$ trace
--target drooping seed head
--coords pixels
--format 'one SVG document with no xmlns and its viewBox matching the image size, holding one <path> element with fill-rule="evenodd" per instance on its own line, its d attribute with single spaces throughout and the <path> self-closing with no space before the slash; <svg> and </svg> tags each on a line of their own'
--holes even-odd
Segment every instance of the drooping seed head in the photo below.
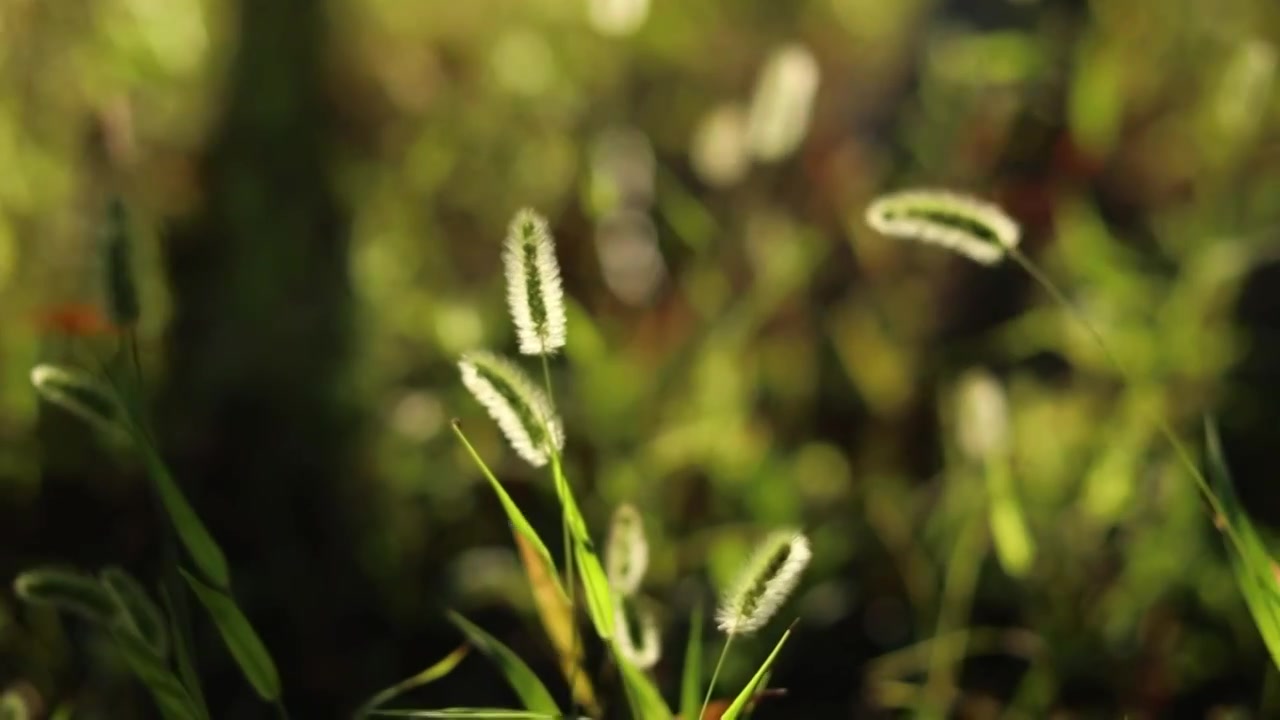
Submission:
<svg viewBox="0 0 1280 720">
<path fill-rule="evenodd" d="M 142 585 L 131 575 L 119 567 L 108 567 L 100 572 L 101 585 L 105 588 L 117 604 L 123 626 L 142 640 L 160 657 L 166 656 L 168 647 L 168 626 L 163 614 Z"/>
<path fill-rule="evenodd" d="M 616 649 L 626 660 L 639 669 L 646 670 L 657 664 L 661 657 L 661 640 L 656 619 L 646 603 L 636 603 L 628 607 L 622 597 L 616 597 L 615 604 Z"/>
<path fill-rule="evenodd" d="M 60 611 L 67 612 L 104 626 L 112 626 L 121 620 L 121 611 L 112 596 L 94 578 L 78 572 L 55 568 L 38 568 L 23 572 L 14 579 L 13 587 L 16 595 L 26 603 L 54 608 Z"/>
<path fill-rule="evenodd" d="M 934 244 L 958 252 L 981 264 L 992 265 L 999 263 L 1010 250 L 1017 247 L 1020 237 L 1018 225 L 999 207 L 991 203 L 951 191 L 926 189 L 901 191 L 881 196 L 869 205 L 865 214 L 868 225 L 884 235 Z"/>
<path fill-rule="evenodd" d="M 123 434 L 121 423 L 123 413 L 117 399 L 110 390 L 88 374 L 72 368 L 49 364 L 39 364 L 32 369 L 30 377 L 33 386 L 43 398 L 74 414 L 109 435 L 116 436 Z"/>
<path fill-rule="evenodd" d="M 792 530 L 779 530 L 768 535 L 753 554 L 729 591 L 724 596 L 716 615 L 718 627 L 728 635 L 750 634 L 764 626 L 778 610 L 797 585 L 801 574 L 811 558 L 809 542 L 803 534 Z"/>
<path fill-rule="evenodd" d="M 649 558 L 649 549 L 641 515 L 632 504 L 623 504 L 616 509 L 612 518 L 606 551 L 606 567 L 609 583 L 615 592 L 623 596 L 631 596 L 638 590 L 645 574 Z"/>
<path fill-rule="evenodd" d="M 505 242 L 503 261 L 505 270 L 509 308 L 516 328 L 520 353 L 527 355 L 549 355 L 565 345 L 566 337 L 566 318 L 560 272 L 553 240 L 545 219 L 527 207 L 517 212 L 510 223 Z"/>
<path fill-rule="evenodd" d="M 562 449 L 564 439 L 562 425 L 545 393 L 538 388 L 519 367 L 508 360 L 485 351 L 472 351 L 464 355 L 458 362 L 464 384 L 493 418 L 517 454 L 537 468 L 547 464 L 552 452 Z"/>
</svg>

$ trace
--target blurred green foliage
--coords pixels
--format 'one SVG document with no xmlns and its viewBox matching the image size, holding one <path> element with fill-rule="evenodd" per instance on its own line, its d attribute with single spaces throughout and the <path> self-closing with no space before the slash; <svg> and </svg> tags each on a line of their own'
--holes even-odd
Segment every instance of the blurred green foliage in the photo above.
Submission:
<svg viewBox="0 0 1280 720">
<path fill-rule="evenodd" d="M 272 489 L 229 472 L 222 486 L 202 483 L 192 502 L 229 547 L 244 602 L 279 662 L 287 699 L 303 717 L 334 717 L 457 646 L 443 609 L 454 606 L 510 644 L 548 681 L 557 679 L 545 637 L 475 616 L 511 609 L 537 627 L 501 510 L 447 427 L 456 416 L 545 538 L 559 523 L 548 481 L 521 464 L 460 385 L 453 362 L 463 350 L 513 348 L 497 253 L 514 209 L 531 204 L 552 218 L 570 302 L 569 345 L 551 369 L 568 436 L 564 462 L 593 529 L 622 501 L 641 508 L 653 547 L 648 593 L 663 601 L 668 648 L 684 648 L 683 617 L 730 577 L 761 529 L 796 524 L 811 533 L 815 557 L 793 611 L 801 618 L 770 679 L 790 696 L 763 704 L 758 717 L 838 717 L 896 706 L 930 716 L 1227 716 L 1266 717 L 1280 711 L 1275 677 L 1209 516 L 1148 414 L 1164 415 L 1196 446 L 1204 412 L 1264 450 L 1274 447 L 1280 383 L 1274 372 L 1280 291 L 1263 281 L 1280 239 L 1280 7 L 1269 0 L 930 1 L 358 0 L 106 0 L 89 4 L 12 0 L 0 6 L 0 520 L 4 577 L 40 561 L 151 563 L 144 472 L 35 399 L 27 378 L 34 363 L 109 356 L 117 338 L 98 324 L 105 284 L 95 237 L 105 196 L 122 192 L 137 212 L 143 365 L 168 397 L 202 396 L 201 377 L 166 363 L 195 334 L 213 364 L 252 344 L 284 366 L 309 367 L 316 351 L 290 333 L 313 322 L 311 295 L 265 296 L 250 283 L 300 271 L 329 248 L 282 223 L 278 242 L 300 253 L 244 250 L 232 271 L 165 264 L 185 237 L 172 231 L 239 189 L 270 210 L 291 207 L 297 187 L 211 187 L 209 141 L 233 120 L 275 129 L 272 142 L 290 143 L 300 127 L 323 132 L 322 178 L 342 212 L 332 223 L 349 276 L 349 360 L 322 396 L 340 398 L 357 460 L 340 493 L 290 484 L 302 522 L 267 515 Z M 1013 268 L 980 269 L 946 253 L 880 238 L 862 224 L 865 204 L 883 190 L 917 185 L 954 187 L 997 199 L 1023 225 L 1024 246 L 1099 326 L 1141 382 L 1127 387 L 1076 325 Z M 0 687 L 79 717 L 142 717 L 147 699 L 69 624 L 17 608 L 11 593 L 0 600 Z M 271 7 L 283 39 L 293 14 L 324 13 L 315 65 L 323 118 L 236 91 L 238 53 L 259 53 L 270 75 L 274 48 L 240 44 L 249 2 Z M 963 450 L 962 386 L 980 368 L 1007 398 L 1008 447 L 995 464 Z M 214 398 L 169 405 L 172 426 L 206 428 L 197 438 L 233 470 L 273 467 L 270 437 L 250 454 L 215 432 L 251 414 Z M 197 327 L 172 300 L 195 281 L 239 319 L 265 311 L 281 328 Z M 1271 456 L 1259 451 L 1235 469 L 1246 504 L 1278 523 Z M 501 704 L 483 670 L 422 689 L 423 703 Z M 253 716 L 231 662 L 211 652 L 209 677 L 226 717 Z M 322 579 L 259 559 L 257 548 L 291 547 L 354 573 Z M 744 642 L 723 671 L 740 688 L 772 645 Z M 679 685 L 679 659 L 671 652 L 654 672 L 670 701 Z M 271 415 L 305 441 L 309 413 L 287 405 Z M 64 509 L 68 496 L 108 515 L 86 525 Z M 183 413 L 221 417 L 206 426 Z"/>
</svg>

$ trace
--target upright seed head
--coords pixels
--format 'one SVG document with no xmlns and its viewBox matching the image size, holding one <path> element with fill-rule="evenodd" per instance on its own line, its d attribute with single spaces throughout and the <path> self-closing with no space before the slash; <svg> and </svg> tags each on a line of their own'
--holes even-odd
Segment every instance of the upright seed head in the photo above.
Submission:
<svg viewBox="0 0 1280 720">
<path fill-rule="evenodd" d="M 869 205 L 866 211 L 866 221 L 874 229 L 886 235 L 938 245 L 964 255 L 981 264 L 992 265 L 999 263 L 1010 250 L 1017 247 L 1020 238 L 1019 227 L 1002 209 L 991 203 L 950 191 L 925 189 L 902 191 L 881 196 Z"/>
<path fill-rule="evenodd" d="M 140 303 L 133 271 L 133 240 L 127 208 L 121 198 L 113 197 L 108 203 L 100 234 L 105 268 L 106 294 L 112 319 L 120 328 L 135 324 L 140 316 Z"/>
<path fill-rule="evenodd" d="M 516 327 L 520 354 L 528 355 L 549 355 L 565 345 L 566 337 L 566 319 L 560 273 L 553 240 L 545 219 L 527 207 L 517 212 L 511 221 L 506 238 L 503 259 L 507 284 L 509 309 Z"/>
<path fill-rule="evenodd" d="M 797 585 L 800 576 L 811 557 L 809 542 L 803 534 L 792 530 L 779 530 L 768 535 L 753 554 L 729 592 L 725 594 L 716 615 L 717 626 L 728 635 L 750 634 L 764 626 L 778 610 Z"/>
<path fill-rule="evenodd" d="M 485 351 L 472 351 L 464 355 L 458 362 L 464 384 L 494 419 L 512 447 L 521 457 L 535 467 L 541 467 L 548 462 L 551 452 L 558 452 L 563 446 L 564 437 L 561 423 L 545 393 L 538 388 L 519 367 L 508 360 Z"/>
<path fill-rule="evenodd" d="M 616 648 L 623 657 L 638 669 L 646 670 L 654 666 L 661 657 L 661 641 L 657 623 L 653 613 L 645 603 L 632 604 L 629 614 L 623 597 L 615 597 Z"/>
<path fill-rule="evenodd" d="M 646 571 L 649 558 L 649 550 L 641 515 L 632 504 L 623 504 L 616 509 L 612 518 L 606 551 L 607 574 L 610 586 L 621 596 L 631 596 L 638 590 Z"/>
</svg>

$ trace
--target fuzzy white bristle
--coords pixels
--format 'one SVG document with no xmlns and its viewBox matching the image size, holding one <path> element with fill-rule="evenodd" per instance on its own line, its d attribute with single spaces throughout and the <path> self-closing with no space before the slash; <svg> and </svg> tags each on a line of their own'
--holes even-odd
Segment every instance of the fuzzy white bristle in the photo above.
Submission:
<svg viewBox="0 0 1280 720">
<path fill-rule="evenodd" d="M 633 595 L 639 588 L 647 568 L 649 557 L 649 548 L 644 530 L 642 517 L 633 505 L 623 504 L 616 509 L 612 519 L 606 552 L 607 575 L 610 585 L 615 591 L 623 596 Z"/>
<path fill-rule="evenodd" d="M 566 343 L 566 318 L 559 264 L 556 258 L 554 242 L 545 219 L 527 207 L 517 212 L 510 223 L 505 241 L 503 258 L 509 308 L 516 328 L 519 352 L 526 355 L 550 355 Z"/>
<path fill-rule="evenodd" d="M 562 425 L 545 393 L 536 386 L 520 368 L 506 359 L 484 351 L 473 351 L 464 355 L 458 363 L 464 384 L 494 419 L 516 453 L 536 468 L 543 466 L 548 462 L 553 446 L 555 451 L 562 449 L 564 440 Z"/>
<path fill-rule="evenodd" d="M 729 636 L 749 634 L 761 628 L 771 619 L 795 588 L 812 555 L 808 540 L 803 534 L 789 530 L 774 531 L 764 540 L 753 554 L 729 592 L 725 594 L 716 616 L 718 627 Z"/>
<path fill-rule="evenodd" d="M 619 653 L 638 669 L 646 670 L 656 665 L 661 656 L 661 641 L 657 623 L 652 612 L 643 604 L 638 604 L 633 609 L 635 624 L 634 628 L 625 611 L 623 598 L 618 597 L 615 605 L 616 647 Z"/>
<path fill-rule="evenodd" d="M 869 205 L 865 214 L 868 225 L 884 235 L 930 243 L 955 251 L 985 265 L 994 265 L 1001 261 L 1009 250 L 1016 248 L 1020 239 L 1019 226 L 999 206 L 976 198 L 946 190 L 923 189 L 902 191 L 881 196 Z M 963 227 L 940 220 L 922 216 L 926 212 L 943 213 L 985 228 L 995 240 L 984 238 Z"/>
</svg>

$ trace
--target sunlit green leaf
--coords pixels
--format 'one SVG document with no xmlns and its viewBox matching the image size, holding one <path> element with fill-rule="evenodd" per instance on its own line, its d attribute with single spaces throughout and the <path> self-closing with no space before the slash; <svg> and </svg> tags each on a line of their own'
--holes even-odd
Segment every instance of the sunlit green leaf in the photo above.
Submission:
<svg viewBox="0 0 1280 720">
<path fill-rule="evenodd" d="M 379 706 L 412 689 L 423 686 L 448 675 L 461 661 L 465 657 L 469 650 L 468 646 L 464 645 L 456 649 L 448 655 L 422 671 L 398 683 L 379 692 L 369 699 L 354 715 L 358 718 L 365 717 L 371 713 Z"/>
<path fill-rule="evenodd" d="M 768 675 L 773 664 L 791 633 L 791 629 L 789 628 L 781 637 L 773 650 L 748 683 L 721 717 L 724 720 L 736 720 L 746 709 L 756 694 L 764 679 Z"/>
<path fill-rule="evenodd" d="M 1206 439 L 1208 475 L 1223 506 L 1227 521 L 1235 530 L 1240 547 L 1228 542 L 1228 549 L 1236 579 L 1254 621 L 1276 666 L 1280 669 L 1280 596 L 1277 592 L 1276 564 L 1243 508 L 1236 497 L 1231 476 L 1224 457 L 1216 425 L 1211 420 L 1206 422 Z"/>
</svg>

